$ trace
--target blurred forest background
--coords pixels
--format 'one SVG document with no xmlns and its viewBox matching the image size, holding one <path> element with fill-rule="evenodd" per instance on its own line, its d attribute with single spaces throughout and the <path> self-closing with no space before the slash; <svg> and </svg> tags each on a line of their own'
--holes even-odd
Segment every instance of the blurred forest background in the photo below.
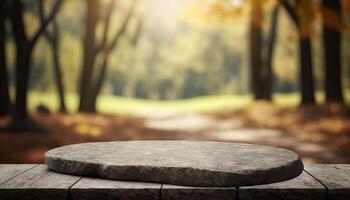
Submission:
<svg viewBox="0 0 350 200">
<path fill-rule="evenodd" d="M 0 138 L 1 163 L 43 162 L 43 154 L 47 149 L 71 143 L 94 141 L 147 139 L 193 139 L 246 142 L 279 146 L 292 149 L 300 153 L 304 161 L 311 163 L 348 163 L 350 159 L 350 109 L 347 104 L 350 100 L 350 2 L 345 0 L 131 0 L 1 0 L 0 5 Z"/>
</svg>

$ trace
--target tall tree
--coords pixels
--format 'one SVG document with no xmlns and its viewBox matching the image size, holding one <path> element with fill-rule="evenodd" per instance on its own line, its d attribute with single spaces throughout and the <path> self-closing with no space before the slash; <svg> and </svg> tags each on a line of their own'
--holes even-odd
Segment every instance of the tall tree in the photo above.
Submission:
<svg viewBox="0 0 350 200">
<path fill-rule="evenodd" d="M 264 97 L 269 100 L 273 99 L 272 98 L 272 90 L 273 70 L 273 61 L 275 46 L 277 35 L 277 29 L 279 14 L 280 7 L 279 4 L 275 4 L 273 10 L 271 14 L 271 23 L 268 34 L 267 39 L 267 45 L 265 53 L 265 56 L 263 57 L 264 71 L 263 75 L 264 77 Z"/>
<path fill-rule="evenodd" d="M 93 69 L 100 45 L 96 45 L 96 33 L 95 29 L 99 20 L 99 11 L 100 1 L 96 0 L 85 0 L 86 6 L 85 29 L 85 36 L 83 44 L 84 51 L 83 58 L 83 62 L 82 71 L 80 75 L 79 92 L 80 98 L 79 107 L 79 111 L 88 111 L 88 99 L 90 87 L 91 79 L 92 79 Z M 108 8 L 111 9 L 111 6 Z"/>
<path fill-rule="evenodd" d="M 291 1 L 285 0 L 281 0 L 282 3 L 292 20 L 296 25 L 298 31 L 299 39 L 299 48 L 300 70 L 300 83 L 302 100 L 301 103 L 302 105 L 309 104 L 316 104 L 315 97 L 314 81 L 313 72 L 312 51 L 311 38 L 312 10 L 312 6 L 313 2 L 309 0 L 297 0 Z"/>
<path fill-rule="evenodd" d="M 251 80 L 253 93 L 256 100 L 265 99 L 264 97 L 262 85 L 263 80 L 261 75 L 263 74 L 262 49 L 263 44 L 262 31 L 262 25 L 263 13 L 262 9 L 263 3 L 261 0 L 252 0 L 251 2 L 250 25 L 249 23 L 250 37 L 249 41 L 250 43 L 250 56 L 251 76 Z"/>
<path fill-rule="evenodd" d="M 58 24 L 56 19 L 55 17 L 52 21 L 51 26 L 52 27 L 51 31 L 47 29 L 45 29 L 44 34 L 45 37 L 51 47 L 53 60 L 54 72 L 57 90 L 60 104 L 59 109 L 60 112 L 65 113 L 67 110 L 65 100 L 65 95 L 63 81 L 62 82 L 63 77 L 61 69 L 60 57 L 59 50 L 60 46 L 59 37 L 60 39 Z M 39 0 L 38 0 L 39 6 L 39 15 L 41 23 L 44 23 L 45 16 L 44 11 L 43 1 Z"/>
<path fill-rule="evenodd" d="M 341 69 L 341 29 L 336 25 L 342 21 L 341 12 L 341 4 L 340 0 L 322 0 L 322 4 L 323 8 L 322 10 L 323 18 L 323 33 L 324 47 L 325 69 L 325 82 L 326 102 L 344 102 L 343 92 L 342 92 Z"/>
<path fill-rule="evenodd" d="M 11 109 L 11 105 L 9 93 L 8 79 L 7 75 L 6 56 L 6 42 L 5 38 L 6 34 L 5 25 L 5 21 L 7 17 L 7 1 L 3 0 L 4 1 L 0 1 L 0 115 L 10 114 Z"/>
<path fill-rule="evenodd" d="M 100 67 L 100 71 L 93 83 L 94 83 L 92 87 L 91 94 L 91 111 L 96 112 L 96 109 L 97 99 L 102 87 L 103 83 L 105 79 L 109 60 L 109 58 L 112 52 L 116 47 L 120 39 L 125 32 L 126 30 L 132 15 L 135 8 L 134 9 L 135 4 L 133 4 L 129 9 L 127 14 L 124 20 L 122 25 L 118 31 L 115 35 L 110 44 L 104 48 L 102 65 Z M 137 28 L 134 39 L 132 42 L 132 46 L 136 45 L 140 32 L 142 31 L 143 19 L 139 19 L 138 25 Z"/>
<path fill-rule="evenodd" d="M 54 5 L 47 18 L 45 18 L 43 22 L 39 28 L 30 39 L 25 30 L 25 24 L 23 19 L 24 15 L 24 1 L 20 0 L 13 0 L 11 4 L 10 13 L 10 18 L 16 46 L 16 98 L 14 110 L 10 127 L 12 130 L 19 131 L 31 129 L 32 125 L 33 125 L 31 120 L 29 120 L 27 112 L 27 99 L 29 79 L 30 72 L 31 58 L 32 53 L 35 46 L 42 33 L 44 32 L 48 24 L 52 21 L 54 17 L 58 12 L 62 2 L 61 0 L 57 0 Z"/>
<path fill-rule="evenodd" d="M 275 4 L 272 12 L 271 19 L 271 25 L 268 32 L 266 50 L 263 41 L 263 29 L 262 25 L 263 21 L 263 1 L 259 0 L 252 0 L 251 3 L 250 30 L 250 55 L 251 75 L 251 79 L 254 97 L 257 100 L 272 100 L 272 63 L 274 52 L 275 43 L 277 35 L 277 29 L 279 10 L 279 4 Z"/>
<path fill-rule="evenodd" d="M 90 112 L 95 112 L 96 108 L 96 102 L 97 96 L 100 90 L 105 75 L 109 57 L 112 51 L 116 46 L 118 41 L 126 29 L 130 19 L 134 11 L 137 0 L 133 0 L 130 8 L 120 28 L 117 32 L 113 39 L 109 42 L 108 38 L 108 34 L 110 25 L 110 21 L 113 9 L 115 6 L 115 0 L 110 1 L 104 18 L 102 18 L 99 12 L 101 6 L 101 1 L 97 0 L 86 0 L 86 14 L 85 29 L 84 49 L 83 64 L 81 76 L 79 86 L 80 87 L 79 94 L 80 94 L 79 111 Z M 98 45 L 97 43 L 97 38 L 95 32 L 97 23 L 103 19 L 103 27 L 104 25 L 102 40 Z M 95 78 L 94 74 L 96 63 L 96 59 L 99 54 L 102 54 L 103 60 L 99 73 L 95 76 L 98 78 Z"/>
</svg>

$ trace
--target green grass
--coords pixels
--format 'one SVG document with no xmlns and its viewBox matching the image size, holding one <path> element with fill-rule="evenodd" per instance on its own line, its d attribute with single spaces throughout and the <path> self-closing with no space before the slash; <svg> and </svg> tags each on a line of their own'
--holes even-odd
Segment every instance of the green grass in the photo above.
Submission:
<svg viewBox="0 0 350 200">
<path fill-rule="evenodd" d="M 247 105 L 251 102 L 251 96 L 247 95 L 230 95 L 210 96 L 198 97 L 189 99 L 171 100 L 149 100 L 107 95 L 102 95 L 99 99 L 97 107 L 101 113 L 120 114 L 131 114 L 145 111 L 154 110 L 188 111 L 210 111 L 220 109 L 233 109 L 243 107 Z M 54 111 L 58 109 L 58 99 L 55 93 L 48 93 L 30 92 L 29 99 L 29 109 L 33 112 L 38 105 L 42 104 Z M 298 93 L 291 93 L 289 94 L 275 94 L 273 98 L 275 103 L 282 106 L 297 106 L 300 101 L 300 97 Z M 66 99 L 67 105 L 69 110 L 74 112 L 76 110 L 78 103 L 78 96 L 73 94 L 67 94 Z M 322 102 L 324 98 L 324 94 L 318 91 L 317 96 L 318 102 Z M 350 101 L 350 90 L 346 92 L 346 99 Z"/>
<path fill-rule="evenodd" d="M 208 111 L 223 108 L 232 108 L 242 107 L 248 104 L 251 98 L 248 96 L 228 96 L 230 95 L 198 97 L 189 99 L 175 100 L 151 100 L 105 95 L 101 95 L 98 101 L 97 107 L 100 112 L 105 113 L 131 114 L 156 109 L 156 110 L 201 111 Z M 47 93 L 31 92 L 29 96 L 29 109 L 33 112 L 38 105 L 42 104 L 50 108 L 50 110 L 58 110 L 58 99 L 55 93 Z M 78 95 L 70 94 L 66 96 L 67 107 L 71 111 L 75 111 L 78 104 Z"/>
</svg>

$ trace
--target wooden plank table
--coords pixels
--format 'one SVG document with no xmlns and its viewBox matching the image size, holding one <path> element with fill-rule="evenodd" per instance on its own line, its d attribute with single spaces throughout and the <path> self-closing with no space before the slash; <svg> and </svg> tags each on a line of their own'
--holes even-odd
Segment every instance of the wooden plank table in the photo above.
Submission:
<svg viewBox="0 0 350 200">
<path fill-rule="evenodd" d="M 239 192 L 240 200 L 253 200 L 262 199 L 277 200 L 281 199 L 296 200 L 320 200 L 325 199 L 326 195 L 326 188 L 319 182 L 311 176 L 306 172 L 304 171 L 301 175 L 296 178 L 286 181 L 277 183 L 262 185 L 253 186 L 245 187 L 240 187 Z"/>
<path fill-rule="evenodd" d="M 230 199 L 251 200 L 251 199 L 288 200 L 304 199 L 307 200 L 350 200 L 350 165 L 329 165 L 323 164 L 306 166 L 304 172 L 296 178 L 286 181 L 277 183 L 245 187 L 220 188 L 204 187 L 188 187 L 171 185 L 159 183 L 144 183 L 97 179 L 93 178 L 74 176 L 56 173 L 48 170 L 46 165 L 0 165 L 0 200 L 6 200 L 19 199 L 23 200 L 38 199 L 69 200 L 69 199 L 80 200 L 94 200 L 101 199 L 105 200 L 114 199 L 176 199 Z"/>
<path fill-rule="evenodd" d="M 318 165 L 306 166 L 306 171 L 310 173 L 313 177 L 319 181 L 326 187 L 328 196 L 327 198 L 331 200 L 350 200 L 350 165 L 340 165 L 342 164 L 334 165 L 324 165 L 320 164 Z"/>
<path fill-rule="evenodd" d="M 33 199 L 44 200 L 63 200 L 70 199 L 69 195 L 69 191 L 71 187 L 80 180 L 80 177 L 60 174 L 53 172 L 49 171 L 46 165 L 33 165 L 30 169 L 16 175 L 1 184 L 0 185 L 0 199 L 3 200 L 10 199 L 29 200 Z M 9 165 L 5 168 L 11 169 L 12 168 L 16 168 L 16 165 Z"/>
<path fill-rule="evenodd" d="M 160 199 L 160 195 L 161 185 L 160 183 L 151 183 L 131 182 L 110 180 L 106 180 L 94 178 L 88 178 L 84 177 L 77 183 L 71 188 L 71 199 L 78 200 L 84 200 L 107 199 L 105 200 L 112 199 Z"/>
</svg>

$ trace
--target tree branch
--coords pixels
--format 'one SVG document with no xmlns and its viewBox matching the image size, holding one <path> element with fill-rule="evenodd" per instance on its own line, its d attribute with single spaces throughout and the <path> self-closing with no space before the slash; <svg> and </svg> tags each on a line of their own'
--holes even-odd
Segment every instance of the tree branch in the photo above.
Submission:
<svg viewBox="0 0 350 200">
<path fill-rule="evenodd" d="M 135 10 L 135 8 L 137 4 L 138 0 L 133 0 L 131 5 L 124 20 L 122 25 L 119 30 L 114 37 L 110 45 L 106 48 L 106 52 L 108 52 L 112 51 L 115 47 L 119 40 L 126 30 L 130 20 Z"/>
<path fill-rule="evenodd" d="M 99 52 L 105 48 L 107 42 L 108 34 L 110 26 L 110 23 L 112 12 L 115 6 L 115 0 L 112 0 L 108 6 L 107 14 L 106 16 L 106 20 L 104 26 L 103 35 L 102 40 L 100 44 L 97 48 L 96 51 Z"/>
<path fill-rule="evenodd" d="M 38 0 L 39 13 L 39 17 L 41 25 L 42 26 L 44 22 L 45 18 L 44 10 L 43 1 Z M 47 40 L 49 40 L 50 43 L 53 39 L 52 36 L 46 28 L 44 31 L 44 34 Z"/>
<path fill-rule="evenodd" d="M 138 19 L 136 30 L 134 35 L 131 41 L 132 46 L 137 46 L 138 43 L 142 32 L 143 31 L 144 23 L 144 16 L 142 15 L 143 16 L 139 16 Z"/>
<path fill-rule="evenodd" d="M 30 48 L 33 48 L 40 37 L 40 36 L 45 30 L 48 24 L 53 20 L 55 16 L 58 12 L 63 2 L 63 0 L 57 0 L 52 9 L 51 12 L 45 20 L 44 18 L 39 29 L 34 35 L 32 39 L 30 41 Z M 43 3 L 40 2 L 43 0 L 37 0 L 39 3 L 39 5 Z M 41 8 L 42 10 L 43 12 L 43 8 Z"/>
<path fill-rule="evenodd" d="M 296 10 L 294 6 L 287 0 L 280 0 L 281 3 L 287 12 L 295 23 L 295 24 L 299 25 L 299 18 L 296 12 Z"/>
</svg>

